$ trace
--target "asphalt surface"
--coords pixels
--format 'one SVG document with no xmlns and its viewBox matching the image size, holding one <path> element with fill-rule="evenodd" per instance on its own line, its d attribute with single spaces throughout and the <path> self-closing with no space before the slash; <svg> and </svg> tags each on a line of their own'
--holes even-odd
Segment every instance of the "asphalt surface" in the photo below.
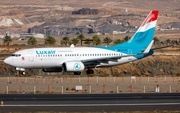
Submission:
<svg viewBox="0 0 180 113">
<path fill-rule="evenodd" d="M 104 111 L 108 112 L 119 111 L 144 111 L 165 110 L 180 110 L 180 93 L 149 93 L 139 94 L 135 93 L 137 94 L 0 94 L 0 101 L 3 101 L 3 106 L 0 106 L 0 112 L 13 112 L 17 111 L 26 112 L 50 111 L 72 112 L 100 112 Z"/>
</svg>

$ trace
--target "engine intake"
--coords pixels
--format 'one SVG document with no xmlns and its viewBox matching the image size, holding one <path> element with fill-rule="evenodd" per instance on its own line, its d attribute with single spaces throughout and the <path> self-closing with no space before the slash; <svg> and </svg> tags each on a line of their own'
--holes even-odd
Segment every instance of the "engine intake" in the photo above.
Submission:
<svg viewBox="0 0 180 113">
<path fill-rule="evenodd" d="M 66 72 L 79 72 L 84 70 L 84 68 L 85 68 L 83 63 L 81 62 L 64 62 L 62 66 L 63 71 Z"/>
</svg>

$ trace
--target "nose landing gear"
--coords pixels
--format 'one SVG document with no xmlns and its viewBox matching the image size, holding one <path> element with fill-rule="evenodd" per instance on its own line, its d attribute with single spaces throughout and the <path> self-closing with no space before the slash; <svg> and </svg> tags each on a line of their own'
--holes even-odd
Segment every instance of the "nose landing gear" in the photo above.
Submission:
<svg viewBox="0 0 180 113">
<path fill-rule="evenodd" d="M 20 71 L 19 70 L 18 75 L 25 75 L 25 71 Z"/>
</svg>

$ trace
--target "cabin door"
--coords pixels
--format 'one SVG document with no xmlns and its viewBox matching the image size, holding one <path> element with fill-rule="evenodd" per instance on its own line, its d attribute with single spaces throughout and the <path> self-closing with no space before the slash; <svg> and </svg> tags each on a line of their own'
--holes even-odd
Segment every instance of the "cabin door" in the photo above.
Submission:
<svg viewBox="0 0 180 113">
<path fill-rule="evenodd" d="M 33 62 L 34 60 L 33 52 L 32 51 L 28 51 L 28 58 L 30 62 Z"/>
</svg>

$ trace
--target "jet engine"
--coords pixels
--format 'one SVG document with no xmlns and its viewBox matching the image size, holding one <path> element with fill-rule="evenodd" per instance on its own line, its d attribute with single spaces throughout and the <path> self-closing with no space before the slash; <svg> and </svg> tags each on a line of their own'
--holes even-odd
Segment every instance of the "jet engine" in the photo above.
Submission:
<svg viewBox="0 0 180 113">
<path fill-rule="evenodd" d="M 61 72 L 62 70 L 62 68 L 50 68 L 46 69 L 42 69 L 43 72 Z"/>
<path fill-rule="evenodd" d="M 66 72 L 79 72 L 83 71 L 85 67 L 83 63 L 81 62 L 76 62 L 72 61 L 70 62 L 64 62 L 62 66 L 63 71 Z"/>
</svg>

